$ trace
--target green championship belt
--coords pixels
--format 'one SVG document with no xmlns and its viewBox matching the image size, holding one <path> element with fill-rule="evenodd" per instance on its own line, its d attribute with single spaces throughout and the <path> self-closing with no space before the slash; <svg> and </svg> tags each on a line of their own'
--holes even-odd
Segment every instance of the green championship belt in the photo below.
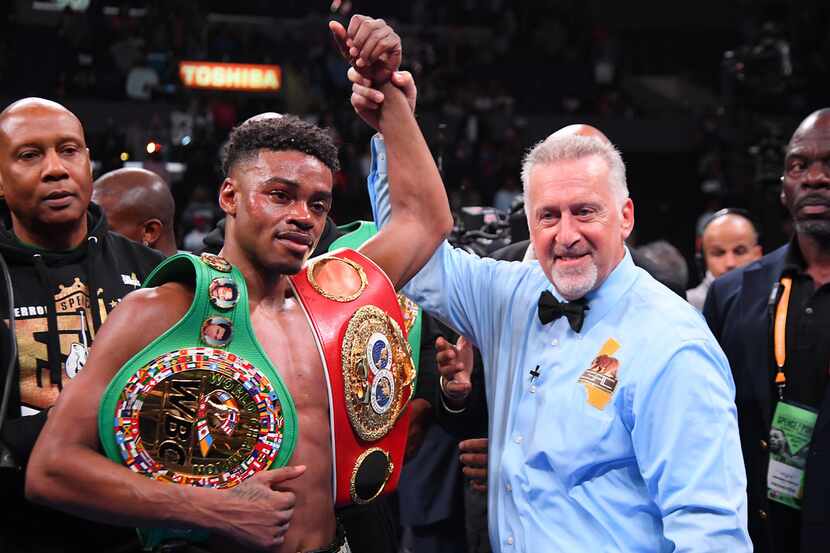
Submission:
<svg viewBox="0 0 830 553">
<path fill-rule="evenodd" d="M 413 363 L 417 373 L 421 348 L 422 316 L 420 307 L 402 293 L 398 293 L 398 302 L 402 310 L 408 341 L 411 347 Z M 356 221 L 337 228 L 346 234 L 336 239 L 329 247 L 329 251 L 333 251 L 339 248 L 357 249 L 364 243 L 378 233 L 377 228 L 374 222 L 368 221 Z M 417 375 L 416 381 L 413 385 L 413 391 L 417 386 Z"/>
<path fill-rule="evenodd" d="M 251 326 L 247 290 L 243 275 L 223 258 L 209 254 L 198 257 L 188 254 L 178 254 L 165 261 L 150 274 L 143 286 L 151 287 L 170 282 L 182 282 L 194 288 L 194 299 L 186 314 L 173 326 L 129 360 L 114 377 L 104 394 L 99 413 L 99 433 L 104 450 L 108 457 L 138 473 L 165 482 L 215 488 L 231 488 L 261 470 L 285 466 L 293 453 L 297 438 L 297 417 L 293 402 L 277 371 L 257 341 Z M 171 537 L 189 536 L 185 531 L 151 530 L 148 546 Z"/>
</svg>

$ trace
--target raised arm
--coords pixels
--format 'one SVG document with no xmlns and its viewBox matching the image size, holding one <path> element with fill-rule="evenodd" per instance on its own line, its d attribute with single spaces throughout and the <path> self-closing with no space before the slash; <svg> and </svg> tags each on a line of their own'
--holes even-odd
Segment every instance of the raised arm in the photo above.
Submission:
<svg viewBox="0 0 830 553">
<path fill-rule="evenodd" d="M 364 252 L 383 267 L 396 287 L 400 288 L 423 267 L 435 250 L 450 233 L 453 223 L 444 186 L 431 154 L 402 92 L 392 84 L 388 83 L 381 88 L 385 98 L 381 111 L 379 124 L 387 150 L 387 162 L 390 184 L 391 217 L 388 224 L 382 228 L 376 237 L 365 245 Z"/>
<path fill-rule="evenodd" d="M 355 108 L 364 120 L 381 132 L 385 143 L 390 186 L 391 218 L 374 239 L 366 243 L 361 250 L 385 271 L 397 289 L 401 287 L 428 261 L 432 254 L 452 229 L 452 218 L 442 180 L 425 140 L 415 119 L 412 108 L 403 87 L 413 94 L 414 85 L 408 75 L 395 74 L 400 62 L 400 39 L 383 21 L 354 15 L 347 31 L 333 21 L 331 28 L 342 51 L 347 52 L 355 68 L 381 96 L 377 98 L 377 109 L 362 108 L 356 103 Z"/>
<path fill-rule="evenodd" d="M 177 321 L 188 310 L 192 294 L 178 284 L 168 284 L 158 288 L 136 291 L 127 296 L 112 313 L 97 335 L 85 367 L 62 392 L 34 449 L 27 469 L 26 492 L 29 499 L 97 521 L 126 526 L 203 528 L 214 530 L 244 544 L 259 547 L 273 547 L 281 543 L 294 503 L 294 494 L 272 491 L 279 481 L 301 475 L 304 467 L 290 467 L 261 473 L 230 491 L 166 484 L 138 474 L 99 453 L 98 414 L 100 400 L 111 378 L 126 361 Z"/>
</svg>

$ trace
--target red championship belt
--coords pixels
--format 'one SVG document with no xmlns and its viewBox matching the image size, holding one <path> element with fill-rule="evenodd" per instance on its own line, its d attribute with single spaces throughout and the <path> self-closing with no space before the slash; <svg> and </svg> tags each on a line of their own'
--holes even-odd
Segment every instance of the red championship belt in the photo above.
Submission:
<svg viewBox="0 0 830 553">
<path fill-rule="evenodd" d="M 407 404 L 412 395 L 415 374 L 401 310 L 393 287 L 385 273 L 370 260 L 354 250 L 342 249 L 311 260 L 302 271 L 291 278 L 292 285 L 312 325 L 327 375 L 331 419 L 335 501 L 336 506 L 368 502 L 381 495 L 395 490 L 400 477 L 409 423 Z"/>
</svg>

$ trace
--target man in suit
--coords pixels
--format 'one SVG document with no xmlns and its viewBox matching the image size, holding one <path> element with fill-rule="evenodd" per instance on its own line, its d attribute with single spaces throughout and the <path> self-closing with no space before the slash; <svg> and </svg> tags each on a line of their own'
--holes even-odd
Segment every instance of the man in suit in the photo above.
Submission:
<svg viewBox="0 0 830 553">
<path fill-rule="evenodd" d="M 466 553 L 467 547 L 464 531 L 459 530 L 464 527 L 463 482 L 459 466 L 458 439 L 437 422 L 442 409 L 435 400 L 438 396 L 438 378 L 434 345 L 436 338 L 445 328 L 432 318 L 426 318 L 424 322 L 417 391 L 411 413 L 422 414 L 417 421 L 422 428 L 420 435 L 421 443 L 411 447 L 413 434 L 411 425 L 407 446 L 407 455 L 398 489 L 398 499 L 400 523 L 403 529 L 400 551 L 442 553 Z"/>
<path fill-rule="evenodd" d="M 748 264 L 760 258 L 763 254 L 759 239 L 758 230 L 748 211 L 738 208 L 724 208 L 711 215 L 703 226 L 701 252 L 697 255 L 705 273 L 699 285 L 686 291 L 686 299 L 699 310 L 702 310 L 709 288 L 714 279 L 734 269 Z"/>
<path fill-rule="evenodd" d="M 830 463 L 830 395 L 828 371 L 830 367 L 830 108 L 812 112 L 799 126 L 788 143 L 780 199 L 793 218 L 796 234 L 788 244 L 741 269 L 734 270 L 713 282 L 703 312 L 730 361 L 736 386 L 736 399 L 744 461 L 746 466 L 749 502 L 749 528 L 756 552 L 769 553 L 826 551 L 830 538 L 830 476 L 825 469 Z M 780 442 L 779 419 L 794 406 L 813 427 L 811 442 L 797 445 L 801 455 L 807 454 L 803 483 L 795 481 L 792 500 L 782 501 L 780 483 L 783 476 L 776 452 L 770 452 L 771 431 Z M 789 474 L 799 476 L 794 465 L 788 467 Z M 809 438 L 809 423 L 802 435 Z"/>
</svg>

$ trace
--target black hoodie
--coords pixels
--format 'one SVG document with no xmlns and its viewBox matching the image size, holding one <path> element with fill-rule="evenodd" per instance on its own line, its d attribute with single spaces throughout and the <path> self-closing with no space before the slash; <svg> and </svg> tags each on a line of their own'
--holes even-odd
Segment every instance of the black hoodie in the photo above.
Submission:
<svg viewBox="0 0 830 553">
<path fill-rule="evenodd" d="M 141 282 L 163 258 L 161 254 L 110 231 L 98 205 L 90 204 L 88 211 L 88 234 L 85 243 L 72 250 L 59 252 L 42 250 L 21 243 L 11 230 L 10 213 L 4 201 L 0 200 L 0 252 L 9 266 L 13 287 L 18 358 L 9 408 L 1 436 L 20 466 L 24 466 L 39 431 L 45 421 L 45 410 L 53 405 L 63 387 L 83 366 L 96 332 L 112 310 L 125 295 L 139 287 Z M 4 501 L 0 522 L 0 551 L 51 551 L 97 550 L 106 551 L 113 545 L 132 538 L 134 531 L 128 528 L 106 527 L 27 503 L 23 495 L 24 472 L 0 468 L 0 496 Z M 8 319 L 8 306 L 4 284 L 0 283 L 3 318 Z M 4 387 L 8 358 L 0 361 L 0 391 Z"/>
</svg>

